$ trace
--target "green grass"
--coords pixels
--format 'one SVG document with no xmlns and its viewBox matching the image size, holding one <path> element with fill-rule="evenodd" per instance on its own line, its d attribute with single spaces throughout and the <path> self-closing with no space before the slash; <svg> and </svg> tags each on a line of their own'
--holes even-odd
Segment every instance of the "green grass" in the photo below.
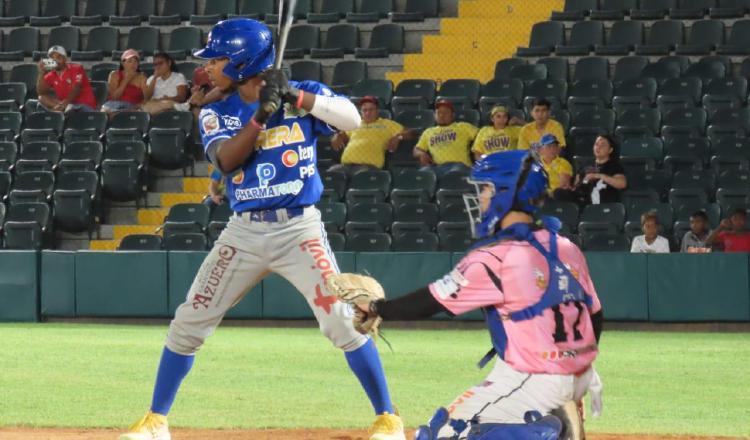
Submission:
<svg viewBox="0 0 750 440">
<path fill-rule="evenodd" d="M 371 423 L 371 410 L 362 390 L 348 369 L 341 353 L 314 329 L 222 327 L 206 343 L 180 393 L 169 421 L 176 426 L 202 428 L 302 427 L 363 427 Z M 141 326 L 66 324 L 0 324 L 0 426 L 112 427 L 128 425 L 147 409 L 157 365 L 166 331 L 166 326 Z M 746 334 L 615 332 L 605 332 L 597 366 L 605 385 L 605 415 L 587 425 L 593 432 L 658 433 L 750 436 L 750 337 Z M 482 379 L 490 370 L 480 371 L 473 365 L 488 349 L 489 339 L 484 330 L 386 330 L 396 352 L 392 353 L 381 343 L 381 352 L 393 394 L 409 426 L 425 422 L 437 406 L 445 405 L 466 388 Z"/>
</svg>

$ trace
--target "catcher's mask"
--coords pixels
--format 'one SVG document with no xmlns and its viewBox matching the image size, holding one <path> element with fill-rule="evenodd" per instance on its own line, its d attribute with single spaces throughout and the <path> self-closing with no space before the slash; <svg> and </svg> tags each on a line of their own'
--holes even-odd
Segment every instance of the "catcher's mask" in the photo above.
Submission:
<svg viewBox="0 0 750 440">
<path fill-rule="evenodd" d="M 514 151 L 499 152 L 483 156 L 474 164 L 468 182 L 474 185 L 476 194 L 465 194 L 463 197 L 469 218 L 473 238 L 483 238 L 494 234 L 496 227 L 510 210 L 516 210 L 533 214 L 536 210 L 535 202 L 546 194 L 548 179 L 544 170 L 530 151 L 526 150 L 512 150 Z"/>
</svg>

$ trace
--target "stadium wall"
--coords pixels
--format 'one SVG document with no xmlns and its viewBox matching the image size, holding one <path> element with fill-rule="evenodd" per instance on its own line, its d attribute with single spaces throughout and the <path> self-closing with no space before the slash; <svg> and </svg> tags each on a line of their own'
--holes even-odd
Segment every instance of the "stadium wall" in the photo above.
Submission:
<svg viewBox="0 0 750 440">
<path fill-rule="evenodd" d="M 0 255 L 0 321 L 38 321 L 48 317 L 169 317 L 183 300 L 192 280 L 206 253 L 170 251 L 128 252 L 2 251 Z M 587 256 L 594 281 L 608 320 L 666 322 L 750 322 L 750 254 L 690 254 L 657 255 L 589 252 Z M 360 253 L 342 252 L 336 254 L 341 271 L 368 272 L 381 281 L 390 296 L 397 297 L 446 274 L 463 255 L 442 252 L 430 253 Z M 312 315 L 305 301 L 287 281 L 272 274 L 255 288 L 228 314 L 228 318 L 251 319 L 311 319 Z M 477 312 L 459 319 L 480 320 L 482 315 Z"/>
</svg>

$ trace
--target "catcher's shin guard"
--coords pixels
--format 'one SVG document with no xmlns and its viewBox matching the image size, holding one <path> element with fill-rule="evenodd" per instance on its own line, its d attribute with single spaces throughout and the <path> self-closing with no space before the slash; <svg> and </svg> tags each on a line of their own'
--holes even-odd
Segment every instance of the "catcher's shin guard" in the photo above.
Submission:
<svg viewBox="0 0 750 440">
<path fill-rule="evenodd" d="M 499 424 L 493 423 L 473 424 L 468 435 L 467 440 L 560 440 L 560 435 L 562 428 L 562 422 L 557 417 L 550 415 L 543 417 L 536 411 L 531 411 L 526 413 L 525 417 L 526 423 L 516 424 Z"/>
<path fill-rule="evenodd" d="M 585 435 L 581 413 L 579 411 L 577 403 L 573 401 L 569 401 L 561 407 L 552 411 L 551 414 L 558 417 L 562 421 L 563 429 L 559 440 L 585 440 Z"/>
<path fill-rule="evenodd" d="M 438 431 L 448 422 L 449 418 L 448 412 L 445 408 L 441 407 L 436 412 L 430 420 L 427 425 L 421 425 L 417 430 L 415 434 L 415 440 L 437 440 Z"/>
</svg>

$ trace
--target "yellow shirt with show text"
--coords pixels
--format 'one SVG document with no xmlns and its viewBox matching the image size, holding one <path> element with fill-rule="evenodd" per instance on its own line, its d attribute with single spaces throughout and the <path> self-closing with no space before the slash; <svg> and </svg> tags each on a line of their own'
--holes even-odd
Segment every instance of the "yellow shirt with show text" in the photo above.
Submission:
<svg viewBox="0 0 750 440">
<path fill-rule="evenodd" d="M 433 162 L 437 165 L 448 163 L 463 163 L 471 167 L 472 162 L 469 156 L 469 147 L 477 134 L 478 128 L 471 124 L 463 122 L 455 122 L 447 126 L 437 126 L 426 129 L 422 134 L 416 146 L 416 148 L 429 152 L 432 157 Z"/>
<path fill-rule="evenodd" d="M 540 133 L 536 128 L 535 122 L 528 123 L 521 128 L 518 141 L 517 149 L 528 149 L 531 147 L 537 147 L 541 137 L 545 134 L 553 134 L 558 140 L 561 147 L 566 147 L 564 127 L 557 121 L 552 119 L 549 119 L 543 132 Z"/>
<path fill-rule="evenodd" d="M 385 153 L 387 146 L 389 140 L 403 131 L 404 127 L 400 124 L 388 119 L 379 118 L 371 123 L 362 122 L 359 128 L 346 132 L 349 140 L 342 154 L 341 163 L 347 165 L 352 164 L 367 165 L 371 165 L 378 168 L 383 168 L 385 161 Z"/>
<path fill-rule="evenodd" d="M 565 159 L 561 157 L 557 157 L 549 164 L 543 161 L 542 164 L 548 176 L 548 194 L 552 195 L 553 192 L 560 186 L 561 182 L 560 175 L 567 175 L 572 177 L 573 173 L 571 164 Z"/>
<path fill-rule="evenodd" d="M 514 150 L 517 146 L 518 138 L 521 127 L 515 126 L 508 126 L 502 129 L 496 129 L 492 126 L 486 126 L 479 131 L 472 147 L 471 151 L 482 155 L 503 151 Z"/>
</svg>

